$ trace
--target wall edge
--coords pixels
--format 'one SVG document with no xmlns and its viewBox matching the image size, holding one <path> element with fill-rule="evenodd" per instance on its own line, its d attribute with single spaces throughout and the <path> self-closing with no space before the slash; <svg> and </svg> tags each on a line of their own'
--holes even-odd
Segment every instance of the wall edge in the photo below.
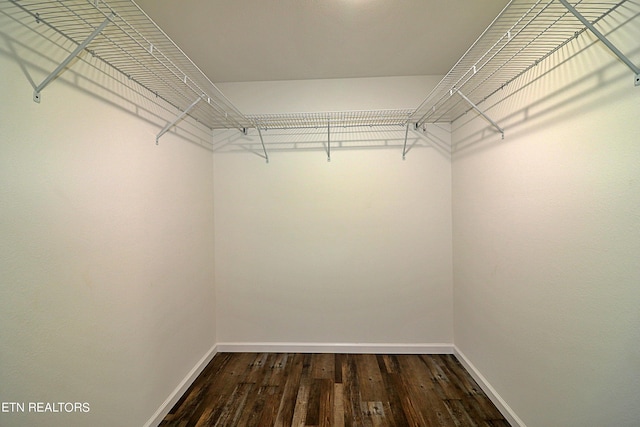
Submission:
<svg viewBox="0 0 640 427">
<path fill-rule="evenodd" d="M 499 394 L 495 389 L 458 347 L 454 345 L 453 347 L 454 353 L 463 366 L 470 374 L 509 423 L 514 427 L 527 427 L 523 421 L 519 418 L 513 410 Z"/>
<path fill-rule="evenodd" d="M 169 395 L 156 411 L 144 425 L 144 427 L 155 427 L 159 425 L 172 408 L 187 390 L 204 369 L 218 352 L 217 345 L 214 344 L 196 364 L 188 373 L 185 377 Z"/>
</svg>

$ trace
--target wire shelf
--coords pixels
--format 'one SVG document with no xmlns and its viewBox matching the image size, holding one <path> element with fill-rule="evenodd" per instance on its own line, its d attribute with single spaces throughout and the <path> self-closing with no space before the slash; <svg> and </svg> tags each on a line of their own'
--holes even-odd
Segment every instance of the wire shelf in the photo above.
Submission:
<svg viewBox="0 0 640 427">
<path fill-rule="evenodd" d="M 41 33 L 52 37 L 58 34 L 79 46 L 105 21 L 109 21 L 102 31 L 87 45 L 86 50 L 99 59 L 183 112 L 197 99 L 202 100 L 189 111 L 189 115 L 211 129 L 230 128 L 242 129 L 251 126 L 251 122 L 241 113 L 232 104 L 209 79 L 159 27 L 155 24 L 133 0 L 71 0 L 63 1 L 9 0 L 8 13 L 18 20 L 30 26 L 38 26 Z"/>
<path fill-rule="evenodd" d="M 426 123 L 453 122 L 484 101 L 588 29 L 563 3 L 568 0 L 511 0 L 502 11 L 426 98 L 417 109 L 274 114 L 264 115 L 243 115 L 209 79 L 133 0 L 3 0 L 2 9 L 27 26 L 36 26 L 39 32 L 52 40 L 61 36 L 77 46 L 76 50 L 83 49 L 181 111 L 175 122 L 168 124 L 158 138 L 186 114 L 211 129 L 290 129 L 371 126 L 422 126 Z M 571 0 L 571 4 L 595 27 L 618 10 L 631 20 L 640 16 L 640 2 L 633 0 Z M 640 72 L 636 70 L 636 84 L 640 86 Z"/>
<path fill-rule="evenodd" d="M 419 126 L 425 123 L 452 122 L 471 110 L 470 103 L 478 105 L 532 68 L 588 29 L 558 0 L 512 0 L 432 91 L 412 115 L 411 120 Z M 595 25 L 625 4 L 635 2 L 596 0 L 582 0 L 570 2 L 588 21 Z M 637 16 L 638 11 L 625 10 L 625 15 Z M 638 10 L 638 3 L 633 6 Z"/>
<path fill-rule="evenodd" d="M 406 126 L 409 118 L 415 110 L 409 109 L 396 109 L 391 110 L 352 111 L 336 112 L 301 113 L 274 114 L 260 115 L 248 115 L 247 118 L 253 122 L 255 127 L 265 130 L 272 129 L 289 129 L 349 127 L 382 126 Z"/>
</svg>

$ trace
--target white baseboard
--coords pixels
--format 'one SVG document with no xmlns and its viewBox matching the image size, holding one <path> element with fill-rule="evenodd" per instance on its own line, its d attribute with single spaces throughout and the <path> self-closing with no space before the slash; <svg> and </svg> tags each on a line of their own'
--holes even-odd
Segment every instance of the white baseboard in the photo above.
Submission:
<svg viewBox="0 0 640 427">
<path fill-rule="evenodd" d="M 458 359 L 471 375 L 509 423 L 510 423 L 512 427 L 527 427 L 524 423 L 515 413 L 490 384 L 487 380 L 476 368 L 470 361 L 458 348 L 454 346 L 454 353 Z"/>
<path fill-rule="evenodd" d="M 454 350 L 453 344 L 443 343 L 403 344 L 342 343 L 292 343 L 270 342 L 253 343 L 245 342 L 225 342 L 217 344 L 217 352 L 256 352 L 279 353 L 349 353 L 372 354 L 453 354 Z"/>
<path fill-rule="evenodd" d="M 144 425 L 144 427 L 156 427 L 160 423 L 199 375 L 213 358 L 218 351 L 217 347 L 215 344 L 197 363 L 186 376 L 178 385 L 174 391 L 169 395 L 165 401 Z"/>
</svg>

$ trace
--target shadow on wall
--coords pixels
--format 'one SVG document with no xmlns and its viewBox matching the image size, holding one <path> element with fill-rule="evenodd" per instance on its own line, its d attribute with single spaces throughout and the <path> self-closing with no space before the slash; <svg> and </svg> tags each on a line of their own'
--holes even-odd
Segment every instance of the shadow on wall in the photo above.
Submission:
<svg viewBox="0 0 640 427">
<path fill-rule="evenodd" d="M 64 85 L 100 100 L 115 108 L 133 115 L 158 128 L 158 132 L 182 112 L 99 59 L 85 49 L 43 90 L 41 103 L 46 103 L 54 85 Z M 25 86 L 24 97 L 31 97 L 34 90 L 77 46 L 62 36 L 53 37 L 45 32 L 43 28 L 35 23 L 19 21 L 0 9 L 0 55 L 4 56 L 18 65 L 25 77 L 25 82 L 14 82 Z M 184 120 L 169 131 L 187 142 L 195 144 L 211 151 L 212 147 L 211 136 L 212 131 L 205 126 L 192 120 Z M 149 143 L 155 143 L 155 135 L 150 135 Z"/>
<path fill-rule="evenodd" d="M 500 134 L 489 124 L 465 135 L 464 129 L 479 116 L 474 113 L 468 113 L 452 124 L 452 131 L 464 134 L 452 146 L 452 155 L 456 158 L 462 158 L 491 148 L 534 132 L 542 126 L 553 125 L 574 116 L 615 102 L 630 91 L 637 91 L 640 96 L 640 87 L 634 87 L 632 71 L 616 57 L 591 33 L 585 32 L 543 61 L 498 93 L 484 101 L 481 108 L 506 131 L 504 140 L 500 139 Z M 623 53 L 637 65 L 640 61 L 640 48 L 636 47 L 640 32 L 637 21 L 640 11 L 604 33 L 617 46 L 634 46 Z"/>
</svg>

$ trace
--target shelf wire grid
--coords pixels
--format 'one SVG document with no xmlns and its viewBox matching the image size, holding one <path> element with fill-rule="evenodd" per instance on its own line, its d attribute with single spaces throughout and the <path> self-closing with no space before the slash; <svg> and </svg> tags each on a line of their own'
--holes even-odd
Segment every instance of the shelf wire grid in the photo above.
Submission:
<svg viewBox="0 0 640 427">
<path fill-rule="evenodd" d="M 387 126 L 406 126 L 409 118 L 413 113 L 414 109 L 394 109 L 388 110 L 349 111 L 335 112 L 297 113 L 251 115 L 246 116 L 254 123 L 254 127 L 265 130 L 274 129 L 284 130 L 289 129 L 337 128 Z"/>
<path fill-rule="evenodd" d="M 556 0 L 512 0 L 419 106 L 416 110 L 391 110 L 243 115 L 209 79 L 133 0 L 48 0 L 4 0 L 13 7 L 8 13 L 30 25 L 43 26 L 49 33 L 54 32 L 79 45 L 107 18 L 110 24 L 85 48 L 94 56 L 183 112 L 198 98 L 200 101 L 188 114 L 211 129 L 237 128 L 286 129 L 405 125 L 410 122 L 419 127 L 425 123 L 452 122 L 472 109 L 458 94 L 458 90 L 478 105 L 585 31 L 584 25 Z M 576 0 L 571 3 L 594 25 L 626 3 L 638 8 L 638 1 Z"/>
<path fill-rule="evenodd" d="M 420 126 L 425 123 L 453 122 L 473 108 L 459 95 L 458 91 L 470 99 L 477 106 L 525 73 L 585 31 L 586 27 L 557 0 L 512 0 L 495 19 L 431 92 L 413 114 L 410 120 Z M 579 0 L 572 3 L 580 13 L 595 25 L 622 6 L 633 1 Z M 639 13 L 627 10 L 626 15 Z M 638 3 L 633 6 L 638 9 Z"/>
<path fill-rule="evenodd" d="M 188 114 L 197 121 L 211 129 L 234 128 L 242 129 L 253 125 L 187 56 L 151 19 L 133 0 L 69 0 L 63 1 L 9 0 L 8 14 L 27 25 L 45 26 L 38 29 L 41 33 L 53 37 L 55 32 L 79 46 L 107 18 L 110 22 L 104 29 L 85 49 L 94 56 L 181 111 L 185 110 L 197 99 L 201 100 Z"/>
</svg>

